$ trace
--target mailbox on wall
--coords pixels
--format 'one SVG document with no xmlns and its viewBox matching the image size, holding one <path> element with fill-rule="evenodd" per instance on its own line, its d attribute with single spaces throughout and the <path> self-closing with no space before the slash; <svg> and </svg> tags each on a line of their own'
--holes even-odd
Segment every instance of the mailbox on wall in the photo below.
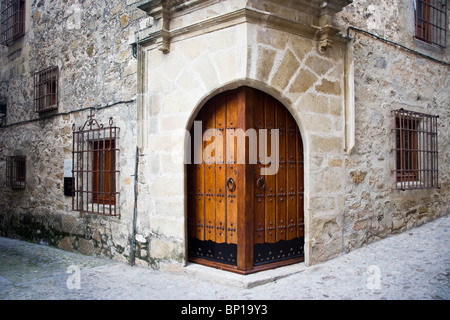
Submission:
<svg viewBox="0 0 450 320">
<path fill-rule="evenodd" d="M 72 196 L 73 177 L 72 172 L 73 165 L 72 163 L 72 159 L 65 159 L 64 162 L 64 195 L 67 196 Z"/>
</svg>

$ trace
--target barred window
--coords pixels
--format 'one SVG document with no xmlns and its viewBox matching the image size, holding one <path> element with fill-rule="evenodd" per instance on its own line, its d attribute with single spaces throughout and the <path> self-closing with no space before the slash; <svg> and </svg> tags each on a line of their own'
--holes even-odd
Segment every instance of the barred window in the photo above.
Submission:
<svg viewBox="0 0 450 320">
<path fill-rule="evenodd" d="M 402 190 L 413 189 L 426 189 L 439 188 L 438 171 L 438 151 L 437 116 L 434 116 L 400 109 L 392 111 L 395 117 L 394 129 L 395 133 L 396 178 L 397 182 L 396 189 Z"/>
<path fill-rule="evenodd" d="M 8 156 L 6 160 L 6 183 L 7 187 L 10 187 L 14 189 L 25 189 L 26 185 L 26 156 Z"/>
<path fill-rule="evenodd" d="M 35 73 L 34 80 L 34 111 L 39 113 L 57 109 L 58 105 L 58 93 L 59 71 L 58 67 L 51 67 Z"/>
<path fill-rule="evenodd" d="M 1 26 L 0 30 L 1 36 L 1 44 L 9 46 L 15 42 L 19 39 L 24 36 L 25 32 L 25 0 L 1 0 Z"/>
<path fill-rule="evenodd" d="M 415 0 L 415 14 L 416 38 L 429 43 L 437 45 L 441 47 L 446 47 L 447 12 L 447 0 Z"/>
<path fill-rule="evenodd" d="M 118 143 L 118 136 L 119 128 L 113 126 L 112 117 L 110 120 L 109 127 L 105 127 L 97 122 L 91 115 L 82 128 L 76 131 L 74 126 L 73 140 L 73 210 L 83 212 L 112 216 L 118 216 L 119 212 L 117 204 L 119 203 L 119 194 L 117 184 L 119 172 L 116 165 L 119 154 Z"/>
</svg>

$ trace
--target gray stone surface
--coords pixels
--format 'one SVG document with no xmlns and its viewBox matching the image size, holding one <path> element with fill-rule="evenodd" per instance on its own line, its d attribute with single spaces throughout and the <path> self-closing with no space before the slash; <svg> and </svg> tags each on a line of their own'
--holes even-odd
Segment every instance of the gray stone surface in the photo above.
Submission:
<svg viewBox="0 0 450 320">
<path fill-rule="evenodd" d="M 0 300 L 19 299 L 103 300 L 130 299 L 162 299 L 173 300 L 234 299 L 251 300 L 255 299 L 274 300 L 301 299 L 360 299 L 364 300 L 405 299 L 411 300 L 450 299 L 450 216 L 448 215 L 404 233 L 381 240 L 327 262 L 310 267 L 301 264 L 246 276 L 242 276 L 196 265 L 189 265 L 185 268 L 166 264 L 159 270 L 143 268 L 68 252 L 53 248 L 0 237 Z"/>
</svg>

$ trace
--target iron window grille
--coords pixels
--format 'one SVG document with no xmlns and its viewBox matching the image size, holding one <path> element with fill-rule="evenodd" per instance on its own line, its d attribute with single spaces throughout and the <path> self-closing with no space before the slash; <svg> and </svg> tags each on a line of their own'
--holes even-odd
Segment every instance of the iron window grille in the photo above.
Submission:
<svg viewBox="0 0 450 320">
<path fill-rule="evenodd" d="M 429 115 L 421 113 L 401 109 L 392 111 L 394 115 L 395 146 L 396 168 L 396 185 L 395 189 L 401 190 L 418 189 L 428 189 L 439 188 L 438 155 L 438 141 L 437 122 L 438 116 Z"/>
<path fill-rule="evenodd" d="M 111 216 L 120 216 L 118 205 L 119 201 L 119 189 L 117 183 L 119 180 L 119 171 L 117 168 L 117 161 L 119 158 L 118 140 L 119 128 L 114 126 L 111 117 L 107 128 L 99 124 L 92 113 L 88 118 L 83 127 L 76 130 L 74 124 L 73 129 L 73 191 L 72 208 L 74 211 Z"/>
<path fill-rule="evenodd" d="M 420 40 L 443 47 L 446 47 L 447 10 L 447 0 L 415 0 L 415 37 Z"/>
<path fill-rule="evenodd" d="M 24 36 L 25 32 L 25 0 L 1 0 L 1 26 L 0 30 L 1 38 L 1 44 L 9 46 L 15 42 L 19 39 Z"/>
<path fill-rule="evenodd" d="M 15 189 L 25 189 L 26 185 L 26 156 L 8 156 L 6 159 L 6 186 Z"/>
<path fill-rule="evenodd" d="M 57 109 L 58 107 L 58 93 L 59 71 L 58 67 L 51 67 L 35 73 L 34 78 L 34 111 L 39 113 Z"/>
</svg>

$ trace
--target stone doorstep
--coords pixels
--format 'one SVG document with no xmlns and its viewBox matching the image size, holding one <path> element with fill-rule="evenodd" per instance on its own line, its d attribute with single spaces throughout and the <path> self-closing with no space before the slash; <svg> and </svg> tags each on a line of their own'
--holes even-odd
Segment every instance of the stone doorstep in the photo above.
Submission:
<svg viewBox="0 0 450 320">
<path fill-rule="evenodd" d="M 171 264 L 161 263 L 160 266 L 160 271 L 177 274 L 183 274 L 201 280 L 208 281 L 214 284 L 237 287 L 245 289 L 248 289 L 284 278 L 297 273 L 305 271 L 306 269 L 305 263 L 299 263 L 246 275 L 242 275 L 227 271 L 192 263 L 188 263 L 186 267 Z"/>
</svg>

